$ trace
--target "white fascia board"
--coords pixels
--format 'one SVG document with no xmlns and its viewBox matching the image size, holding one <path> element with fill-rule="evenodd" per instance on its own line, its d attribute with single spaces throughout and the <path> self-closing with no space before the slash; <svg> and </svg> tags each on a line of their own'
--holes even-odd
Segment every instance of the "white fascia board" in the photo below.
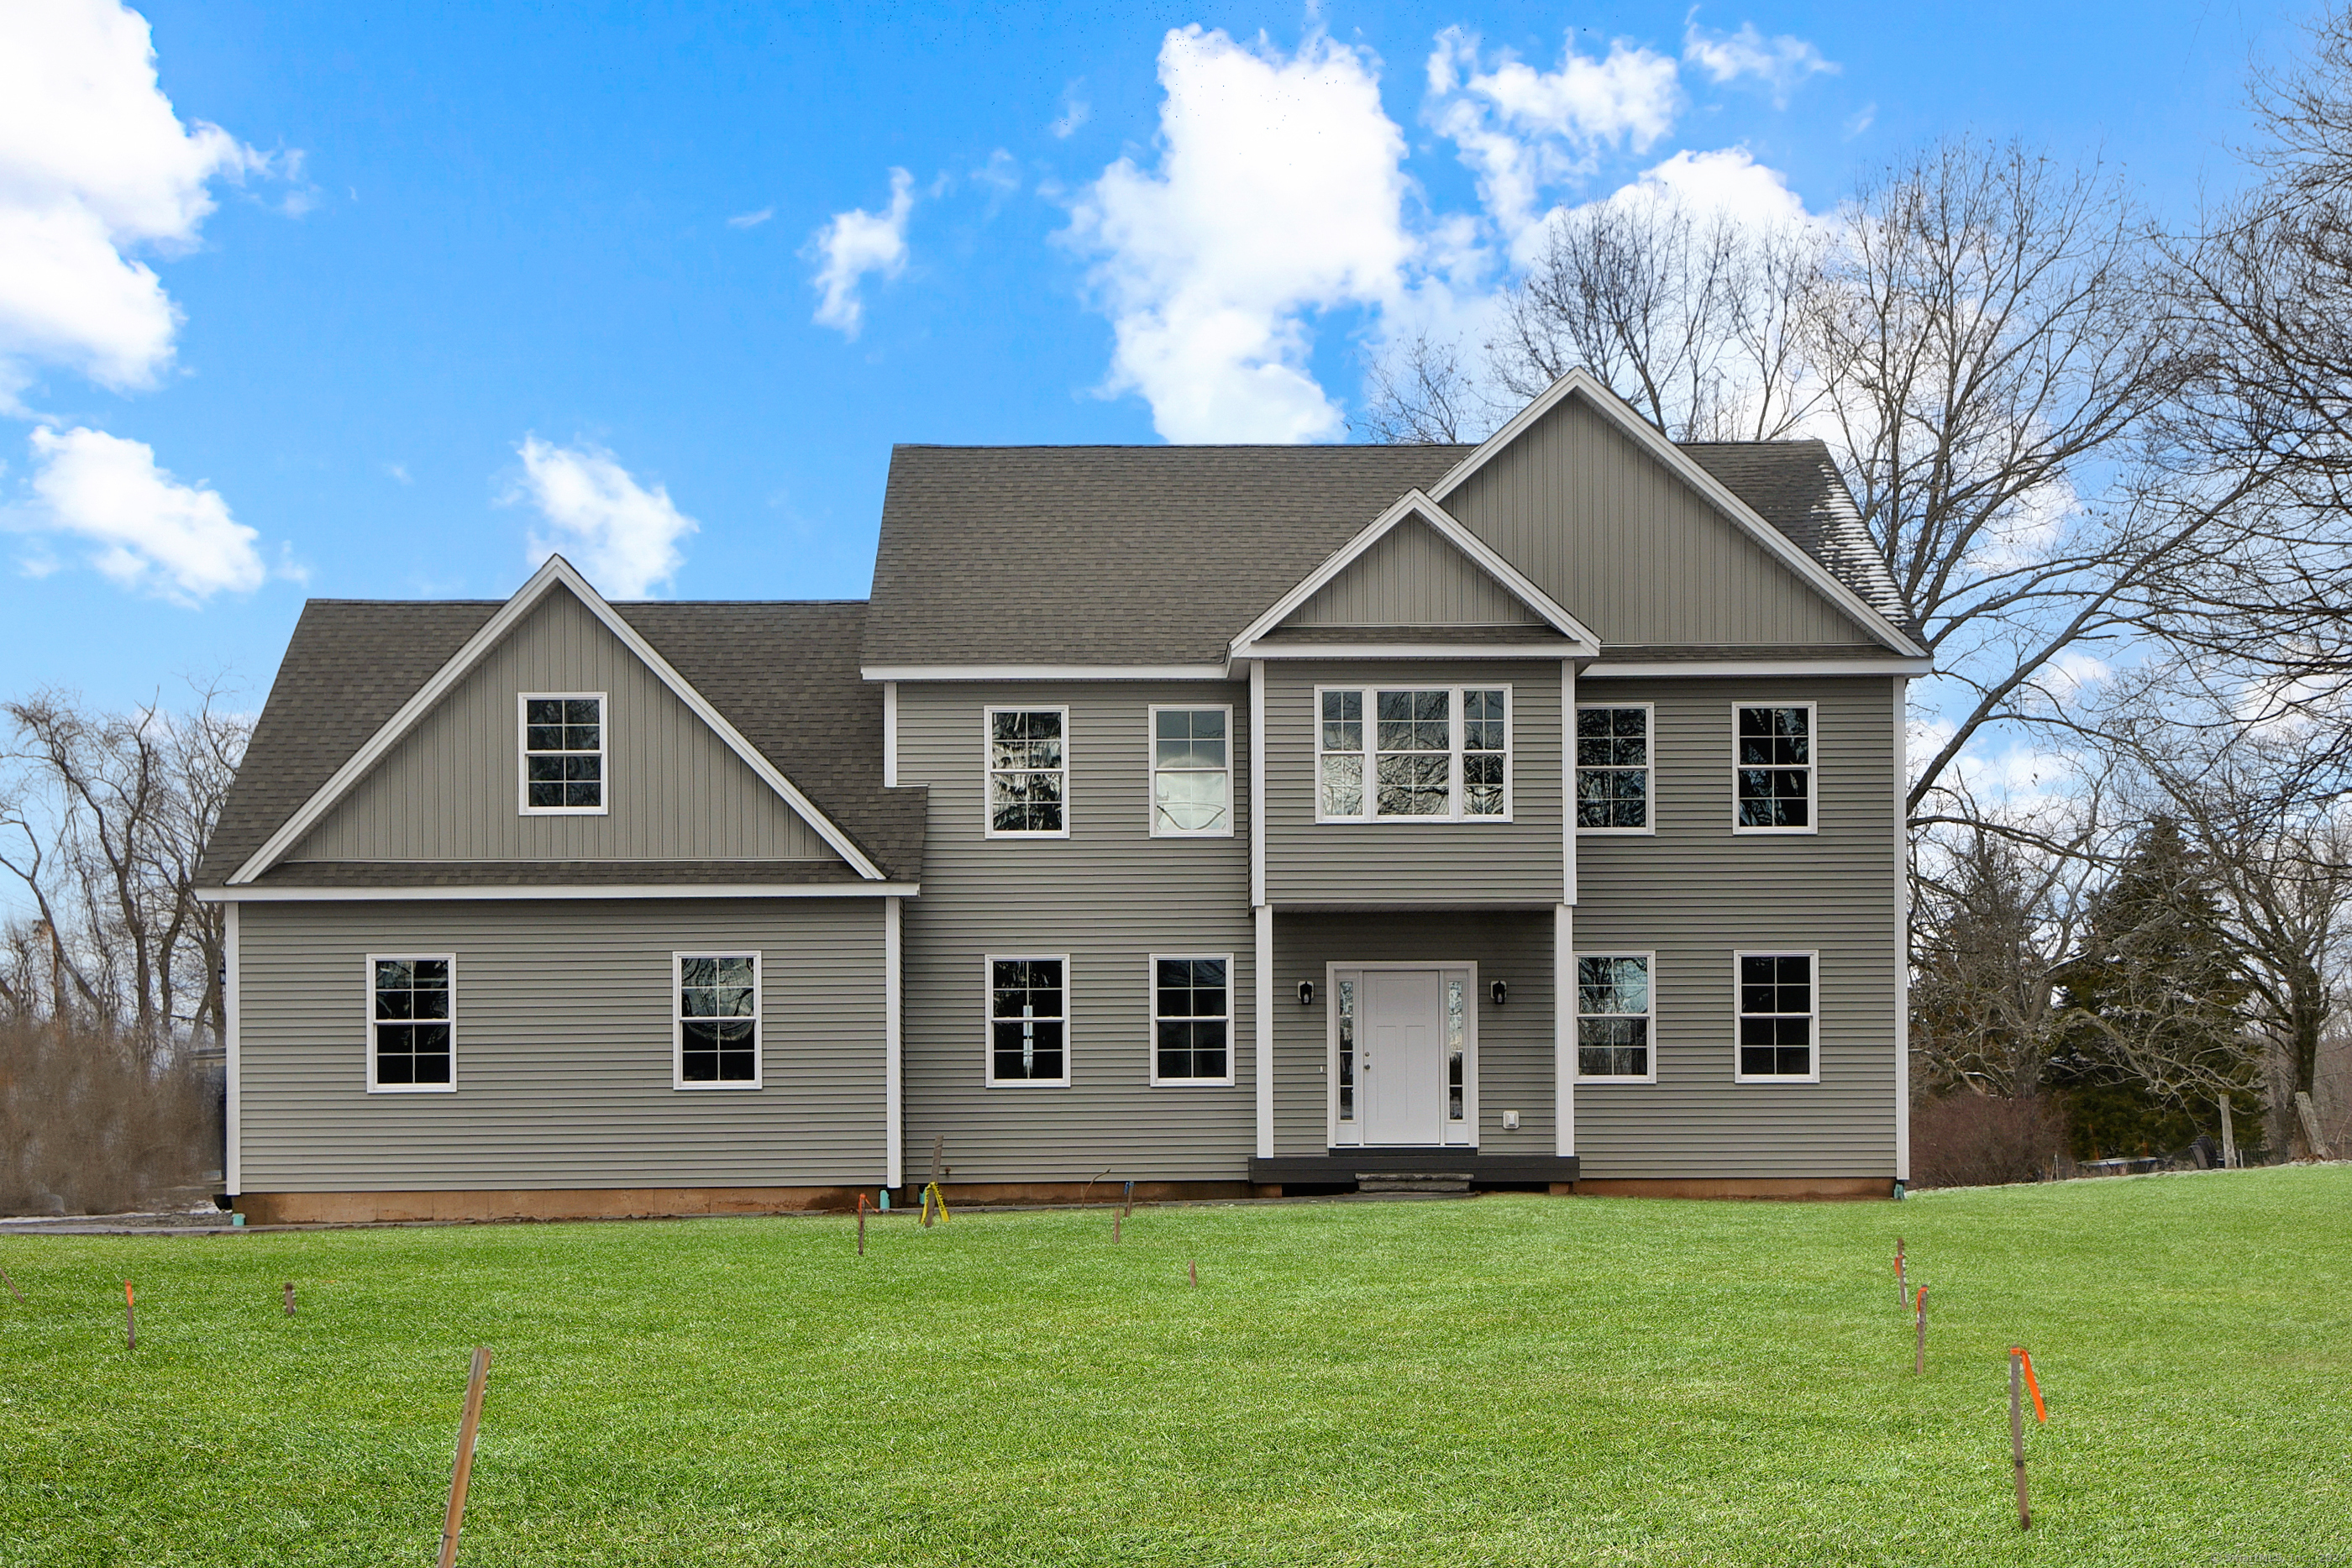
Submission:
<svg viewBox="0 0 2352 1568">
<path fill-rule="evenodd" d="M 1651 453 L 1794 572 L 1831 600 L 1875 639 L 1906 656 L 1927 658 L 1928 651 L 1888 622 L 1885 617 L 1724 486 L 1608 388 L 1580 367 L 1561 377 L 1435 484 L 1430 494 L 1441 503 L 1557 404 L 1571 394 L 1580 394 L 1630 438 Z"/>
<path fill-rule="evenodd" d="M 1470 659 L 1553 661 L 1565 654 L 1584 657 L 1583 651 L 1558 643 L 1510 644 L 1381 643 L 1283 644 L 1267 645 L 1260 642 L 1236 651 L 1236 659 L 1274 660 Z"/>
<path fill-rule="evenodd" d="M 1932 661 L 1924 658 L 1782 660 L 1692 660 L 1613 663 L 1603 660 L 1588 664 L 1581 670 L 1580 679 L 1704 677 L 1759 677 L 1786 678 L 1848 676 L 1915 677 L 1932 674 Z"/>
<path fill-rule="evenodd" d="M 530 901 L 533 900 L 894 897 L 919 896 L 919 883 L 883 882 L 836 883 L 530 884 L 471 884 L 461 886 L 334 887 L 280 885 L 196 889 L 194 895 L 202 903 L 441 901 Z"/>
<path fill-rule="evenodd" d="M 1592 657 L 1599 650 L 1599 637 L 1423 490 L 1412 488 L 1233 639 L 1229 657 L 1259 657 L 1255 644 L 1407 517 L 1417 516 L 1574 644 L 1565 651 L 1578 656 Z"/>
<path fill-rule="evenodd" d="M 552 556 L 417 692 L 227 879 L 231 885 L 247 885 L 289 853 L 310 829 L 512 630 L 556 585 L 564 586 L 746 764 L 865 879 L 879 882 L 885 874 L 845 833 L 834 824 L 652 647 L 560 554 Z"/>
<path fill-rule="evenodd" d="M 880 665 L 861 667 L 861 676 L 868 682 L 978 682 L 1154 680 L 1159 681 L 1223 681 L 1229 679 L 1224 664 L 1170 665 Z"/>
</svg>

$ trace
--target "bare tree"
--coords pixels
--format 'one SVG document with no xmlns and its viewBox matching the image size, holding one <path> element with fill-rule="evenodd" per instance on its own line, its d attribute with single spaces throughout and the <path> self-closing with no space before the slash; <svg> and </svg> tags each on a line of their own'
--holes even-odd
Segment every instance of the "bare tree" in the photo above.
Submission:
<svg viewBox="0 0 2352 1568">
<path fill-rule="evenodd" d="M 1351 429 L 1373 444 L 1404 445 L 1450 444 L 1480 438 L 1491 425 L 1493 409 L 1473 376 L 1464 369 L 1458 346 L 1423 331 L 1390 346 L 1386 352 L 1369 355 L 1366 361 L 1367 408 L 1362 414 L 1349 421 Z"/>
</svg>

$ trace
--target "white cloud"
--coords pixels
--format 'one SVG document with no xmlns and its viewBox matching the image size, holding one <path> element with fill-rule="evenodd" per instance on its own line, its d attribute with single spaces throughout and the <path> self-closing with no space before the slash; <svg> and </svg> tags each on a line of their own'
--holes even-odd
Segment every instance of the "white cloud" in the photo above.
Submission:
<svg viewBox="0 0 2352 1568">
<path fill-rule="evenodd" d="M 1751 77 L 1768 88 L 1777 106 L 1784 106 L 1793 89 L 1816 74 L 1837 74 L 1842 68 L 1824 58 L 1813 44 L 1787 34 L 1766 39 L 1750 21 L 1731 34 L 1712 33 L 1691 21 L 1685 28 L 1685 59 L 1706 73 L 1715 83 L 1723 84 Z"/>
<path fill-rule="evenodd" d="M 152 446 L 84 427 L 63 432 L 40 427 L 29 437 L 37 467 L 31 485 L 39 505 L 31 517 L 34 528 L 74 535 L 100 546 L 91 561 L 101 572 L 126 588 L 143 590 L 177 602 L 195 604 L 224 590 L 249 593 L 265 580 L 267 570 L 255 547 L 257 531 L 235 521 L 223 497 L 210 488 L 182 483 L 156 465 Z"/>
<path fill-rule="evenodd" d="M 117 390 L 151 386 L 171 361 L 179 314 L 152 268 L 125 253 L 143 247 L 166 255 L 191 246 L 214 204 L 209 186 L 213 179 L 273 172 L 273 159 L 246 148 L 215 125 L 184 126 L 159 86 L 147 22 L 111 0 L 17 0 L 0 7 L 0 407 L 14 407 L 36 364 L 62 365 Z M 280 154 L 274 171 L 299 180 L 299 154 Z"/>
<path fill-rule="evenodd" d="M 585 442 L 572 447 L 557 446 L 528 435 L 517 449 L 523 465 L 523 480 L 507 498 L 530 502 L 549 526 L 544 533 L 534 528 L 529 538 L 530 559 L 535 565 L 559 550 L 607 596 L 624 599 L 643 598 L 672 579 L 684 561 L 679 541 L 698 530 L 698 524 L 677 509 L 661 485 L 644 487 L 608 452 Z"/>
<path fill-rule="evenodd" d="M 1615 203 L 1650 202 L 1675 205 L 1697 217 L 1720 216 L 1743 228 L 1757 230 L 1799 227 L 1818 224 L 1780 172 L 1757 162 L 1745 148 L 1733 148 L 1705 152 L 1679 151 L 1607 198 Z"/>
<path fill-rule="evenodd" d="M 1147 172 L 1123 157 L 1082 193 L 1069 238 L 1101 257 L 1094 277 L 1116 327 L 1111 388 L 1139 391 L 1151 406 L 1156 429 L 1170 441 L 1298 442 L 1339 434 L 1342 415 L 1308 371 L 1305 311 L 1392 299 L 1416 246 L 1402 220 L 1404 136 L 1381 107 L 1376 63 L 1369 54 L 1315 34 L 1287 56 L 1262 38 L 1249 46 L 1194 25 L 1165 35 L 1158 64 L 1163 99 L 1157 168 Z"/>
<path fill-rule="evenodd" d="M 1571 36 L 1556 68 L 1545 72 L 1525 63 L 1507 49 L 1498 51 L 1491 67 L 1481 66 L 1479 37 L 1455 26 L 1440 32 L 1426 66 L 1429 122 L 1455 145 L 1462 161 L 1476 173 L 1483 206 L 1508 239 L 1516 240 L 1539 221 L 1538 194 L 1545 186 L 1591 174 L 1602 150 L 1618 145 L 1643 152 L 1670 131 L 1683 101 L 1676 61 L 1644 47 L 1615 40 L 1599 59 L 1578 53 Z"/>
<path fill-rule="evenodd" d="M 755 211 L 731 215 L 726 221 L 727 226 L 740 230 L 753 228 L 769 221 L 774 216 L 775 208 L 771 206 Z"/>
<path fill-rule="evenodd" d="M 1065 90 L 1063 112 L 1047 127 L 1049 133 L 1057 139 L 1066 139 L 1086 123 L 1092 116 L 1089 103 L 1076 96 L 1081 81 L 1072 81 Z"/>
<path fill-rule="evenodd" d="M 814 235 L 810 248 L 819 266 L 814 283 L 822 296 L 813 319 L 855 339 L 862 328 L 863 305 L 857 290 L 865 275 L 877 272 L 890 279 L 903 273 L 908 255 L 905 233 L 914 200 L 912 176 L 903 167 L 891 170 L 892 198 L 887 211 L 877 214 L 856 208 L 837 214 Z"/>
</svg>

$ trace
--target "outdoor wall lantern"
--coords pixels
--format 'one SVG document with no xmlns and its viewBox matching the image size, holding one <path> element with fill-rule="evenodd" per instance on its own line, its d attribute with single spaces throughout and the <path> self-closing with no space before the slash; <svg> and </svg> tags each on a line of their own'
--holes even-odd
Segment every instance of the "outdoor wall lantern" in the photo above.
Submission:
<svg viewBox="0 0 2352 1568">
<path fill-rule="evenodd" d="M 1303 980 L 1298 983 L 1297 993 L 1299 1003 L 1303 1006 L 1312 1006 L 1315 996 L 1315 984 L 1310 980 Z"/>
<path fill-rule="evenodd" d="M 1505 1005 L 1507 998 L 1508 989 L 1507 982 L 1501 979 L 1496 979 L 1492 982 L 1490 993 L 1493 1003 L 1498 1008 Z"/>
</svg>

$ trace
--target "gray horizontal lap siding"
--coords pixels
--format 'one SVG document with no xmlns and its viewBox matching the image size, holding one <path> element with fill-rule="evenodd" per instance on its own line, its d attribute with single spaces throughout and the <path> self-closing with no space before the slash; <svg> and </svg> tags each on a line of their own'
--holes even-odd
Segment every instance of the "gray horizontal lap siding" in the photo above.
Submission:
<svg viewBox="0 0 2352 1568">
<path fill-rule="evenodd" d="M 1477 660 L 1444 661 L 1270 661 L 1266 681 L 1266 892 L 1276 908 L 1297 904 L 1555 904 L 1562 895 L 1563 872 L 1559 663 L 1556 660 Z M 1381 687 L 1508 685 L 1511 690 L 1511 821 L 1317 822 L 1317 686 Z"/>
<path fill-rule="evenodd" d="M 1589 1177 L 1892 1176 L 1895 1168 L 1897 925 L 1893 683 L 1883 678 L 1594 680 L 1579 684 L 1580 702 L 1655 702 L 1654 837 L 1583 836 L 1573 937 L 1580 951 L 1655 951 L 1657 1084 L 1578 1084 L 1578 1151 Z M 1820 949 L 1820 1083 L 1734 1083 L 1735 950 Z M 1731 832 L 1733 703 L 1817 702 L 1819 833 L 1748 837 Z"/>
<path fill-rule="evenodd" d="M 1871 636 L 1668 468 L 1573 396 L 1562 402 L 1444 501 L 1449 511 L 1612 644 L 1816 643 L 1877 647 Z"/>
<path fill-rule="evenodd" d="M 1328 987 L 1326 965 L 1349 963 L 1477 964 L 1475 994 L 1480 1113 L 1479 1154 L 1554 1155 L 1553 914 L 1548 911 L 1444 915 L 1277 913 L 1275 923 L 1276 1019 L 1276 1154 L 1286 1156 L 1323 1155 L 1329 1136 L 1329 1017 L 1336 999 Z M 1312 979 L 1318 990 L 1314 1006 L 1297 1004 L 1297 986 Z M 1487 989 L 1496 978 L 1508 984 L 1506 1005 L 1493 1006 Z M 1518 1132 L 1502 1131 L 1502 1113 L 1516 1110 L 1522 1117 Z"/>
<path fill-rule="evenodd" d="M 567 591 L 558 590 L 513 630 L 299 845 L 292 858 L 303 861 L 478 860 L 835 860 L 834 851 L 646 666 Z M 520 811 L 520 693 L 605 692 L 607 815 L 542 816 Z"/>
<path fill-rule="evenodd" d="M 373 1191 L 878 1183 L 884 1178 L 885 974 L 881 899 L 246 904 L 240 916 L 242 1183 L 245 1191 Z M 764 1086 L 757 1092 L 673 1088 L 671 954 L 695 950 L 761 952 Z M 366 954 L 455 954 L 457 1087 L 455 1092 L 368 1093 Z"/>
<path fill-rule="evenodd" d="M 1243 1179 L 1255 1142 L 1252 1080 L 1245 1043 L 1253 1037 L 1254 933 L 1248 900 L 1248 687 L 1234 683 L 1103 682 L 1003 685 L 972 682 L 898 686 L 898 779 L 930 789 L 922 894 L 905 904 L 904 998 L 906 1170 L 909 1180 L 925 1179 L 937 1137 L 955 1182 L 1082 1181 L 1109 1170 L 1110 1179 Z M 983 835 L 983 710 L 989 706 L 1067 706 L 1068 840 L 988 840 Z M 1152 705 L 1232 707 L 1234 836 L 1212 839 L 1150 838 L 1146 713 Z M 985 954 L 1068 954 L 1070 1087 L 985 1087 Z M 1232 954 L 1234 1086 L 1152 1086 L 1148 954 Z"/>
</svg>

